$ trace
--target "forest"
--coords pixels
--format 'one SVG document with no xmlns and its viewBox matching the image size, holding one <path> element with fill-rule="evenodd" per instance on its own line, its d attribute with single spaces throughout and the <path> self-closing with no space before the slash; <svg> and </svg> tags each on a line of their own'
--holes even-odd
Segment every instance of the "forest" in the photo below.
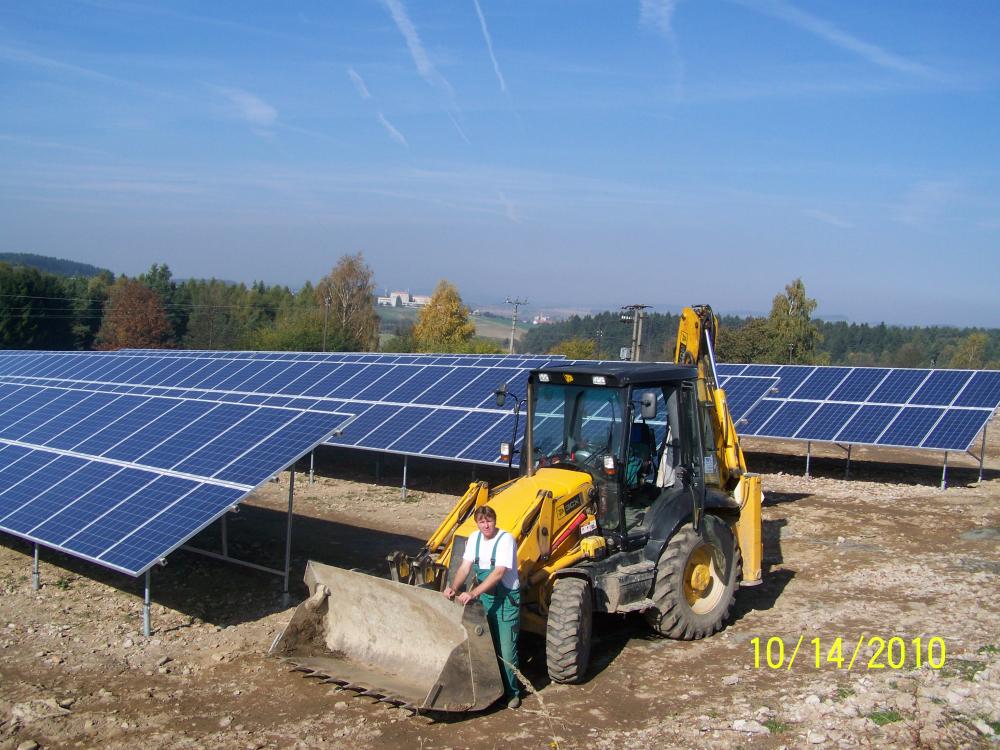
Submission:
<svg viewBox="0 0 1000 750">
<path fill-rule="evenodd" d="M 506 352 L 506 341 L 476 337 L 474 322 L 456 287 L 443 279 L 414 324 L 380 322 L 375 305 L 374 273 L 359 253 L 342 257 L 327 276 L 296 289 L 258 282 L 248 285 L 213 279 L 175 280 L 167 264 L 155 264 L 134 279 L 89 265 L 40 256 L 6 254 L 0 264 L 0 347 L 6 349 L 80 350 L 138 348 L 236 349 L 306 351 L 389 351 Z M 910 327 L 822 321 L 811 316 L 818 303 L 807 295 L 804 284 L 797 278 L 775 295 L 768 317 L 721 316 L 717 342 L 717 359 L 726 362 L 821 364 L 872 366 L 1000 369 L 1000 329 L 941 327 Z M 573 358 L 618 359 L 621 349 L 629 346 L 634 324 L 622 320 L 620 311 L 608 311 L 533 327 L 517 344 L 517 352 L 560 353 Z M 643 360 L 672 361 L 678 315 L 650 312 L 643 321 Z"/>
</svg>

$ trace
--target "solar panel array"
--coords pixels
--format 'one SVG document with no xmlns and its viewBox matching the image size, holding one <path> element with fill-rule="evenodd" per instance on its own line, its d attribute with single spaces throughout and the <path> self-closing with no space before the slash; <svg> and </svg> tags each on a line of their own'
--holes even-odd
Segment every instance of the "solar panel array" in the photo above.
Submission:
<svg viewBox="0 0 1000 750">
<path fill-rule="evenodd" d="M 511 393 L 524 396 L 528 370 L 563 358 L 498 355 L 409 355 L 170 351 L 153 350 L 88 353 L 37 353 L 0 362 L 0 382 L 58 384 L 124 394 L 165 395 L 193 399 L 294 408 L 312 411 L 323 409 L 356 416 L 334 443 L 374 450 L 484 463 L 499 463 L 498 443 L 512 435 L 513 416 L 509 405 L 501 410 L 495 403 L 494 390 L 505 381 Z"/>
<path fill-rule="evenodd" d="M 727 376 L 730 383 L 747 377 L 775 379 L 773 389 L 737 417 L 739 434 L 762 437 L 908 448 L 967 451 L 1000 404 L 1000 371 L 909 369 L 862 367 L 720 364 L 718 374 Z"/>
<path fill-rule="evenodd" d="M 131 575 L 139 575 L 244 498 L 254 488 L 324 440 L 348 416 L 328 408 L 309 411 L 289 406 L 234 403 L 208 397 L 84 380 L 80 375 L 119 360 L 107 355 L 1 354 L 0 366 L 0 530 Z M 144 371 L 153 374 L 166 359 L 147 356 Z"/>
</svg>

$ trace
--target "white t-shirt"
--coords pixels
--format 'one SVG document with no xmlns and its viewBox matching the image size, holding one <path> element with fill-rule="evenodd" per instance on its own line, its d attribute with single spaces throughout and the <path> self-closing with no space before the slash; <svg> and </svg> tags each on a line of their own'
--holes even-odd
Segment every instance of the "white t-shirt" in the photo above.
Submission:
<svg viewBox="0 0 1000 750">
<path fill-rule="evenodd" d="M 482 538 L 479 548 L 479 559 L 478 564 L 480 568 L 489 569 L 491 560 L 495 560 L 495 565 L 507 568 L 499 583 L 511 590 L 519 588 L 516 559 L 516 545 L 511 534 L 498 530 L 496 535 L 491 539 Z M 463 560 L 474 562 L 477 541 L 482 535 L 478 529 L 471 534 L 467 541 L 463 555 Z"/>
</svg>

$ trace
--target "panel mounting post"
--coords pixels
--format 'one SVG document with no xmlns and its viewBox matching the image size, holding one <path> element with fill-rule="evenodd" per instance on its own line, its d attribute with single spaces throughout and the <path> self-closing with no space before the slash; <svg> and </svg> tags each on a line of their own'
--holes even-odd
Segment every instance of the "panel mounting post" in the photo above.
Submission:
<svg viewBox="0 0 1000 750">
<path fill-rule="evenodd" d="M 32 586 L 33 590 L 36 591 L 40 590 L 40 580 L 39 557 L 39 548 L 37 544 L 34 544 Z"/>
<path fill-rule="evenodd" d="M 314 484 L 314 450 L 310 452 L 309 484 L 311 485 Z"/>
<path fill-rule="evenodd" d="M 852 444 L 848 444 L 847 448 L 847 452 L 845 472 L 845 480 L 850 479 L 851 458 Z"/>
<path fill-rule="evenodd" d="M 408 462 L 408 456 L 404 455 L 403 477 L 402 481 L 401 496 L 404 501 L 407 495 L 407 484 Z"/>
<path fill-rule="evenodd" d="M 222 554 L 224 557 L 228 557 L 227 517 L 228 511 L 221 516 L 220 520 L 221 542 Z"/>
<path fill-rule="evenodd" d="M 945 451 L 944 453 L 942 473 L 941 480 L 940 489 L 944 491 L 947 487 L 947 471 L 948 451 Z"/>
<path fill-rule="evenodd" d="M 811 451 L 811 441 L 807 441 L 807 452 L 805 468 L 805 478 L 811 478 L 810 473 Z"/>
<path fill-rule="evenodd" d="M 984 459 L 985 455 L 986 433 L 986 428 L 984 425 L 983 431 L 983 435 L 981 444 L 981 448 L 979 460 L 979 469 L 978 482 L 981 483 L 983 479 Z"/>
<path fill-rule="evenodd" d="M 293 505 L 295 478 L 295 472 L 293 467 L 289 474 L 289 485 L 287 511 L 286 538 L 284 567 L 283 578 L 283 605 L 287 607 L 290 603 L 289 588 L 289 576 L 291 557 L 292 531 Z"/>
<path fill-rule="evenodd" d="M 151 632 L 151 572 L 147 569 L 145 576 L 144 598 L 143 609 L 143 635 L 150 638 Z"/>
</svg>

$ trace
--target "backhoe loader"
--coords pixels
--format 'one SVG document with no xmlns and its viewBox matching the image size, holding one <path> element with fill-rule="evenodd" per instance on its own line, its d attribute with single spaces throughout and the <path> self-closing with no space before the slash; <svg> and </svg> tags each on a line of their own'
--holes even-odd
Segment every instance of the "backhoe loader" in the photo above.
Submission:
<svg viewBox="0 0 1000 750">
<path fill-rule="evenodd" d="M 593 614 L 641 612 L 654 631 L 672 639 L 699 639 L 720 630 L 730 612 L 737 588 L 761 582 L 761 477 L 748 472 L 722 388 L 717 387 L 713 345 L 717 321 L 708 305 L 683 310 L 673 364 L 595 363 L 562 366 L 555 364 L 530 372 L 527 383 L 527 419 L 523 443 L 503 443 L 500 455 L 520 454 L 520 477 L 494 487 L 475 481 L 416 555 L 395 552 L 390 558 L 388 580 L 309 562 L 305 578 L 311 594 L 270 649 L 312 675 L 420 711 L 472 711 L 484 709 L 503 694 L 498 665 L 482 607 L 447 601 L 440 593 L 459 566 L 466 541 L 475 528 L 474 509 L 488 503 L 497 513 L 497 525 L 516 537 L 518 571 L 522 589 L 521 629 L 544 636 L 547 674 L 557 684 L 583 681 L 589 664 Z M 501 407 L 508 389 L 496 390 Z"/>
</svg>

